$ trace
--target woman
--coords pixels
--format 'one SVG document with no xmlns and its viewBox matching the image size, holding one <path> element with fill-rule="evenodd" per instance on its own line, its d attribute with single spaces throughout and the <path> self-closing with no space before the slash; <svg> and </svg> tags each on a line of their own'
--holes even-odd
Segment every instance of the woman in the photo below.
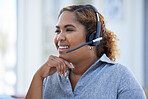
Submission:
<svg viewBox="0 0 148 99">
<path fill-rule="evenodd" d="M 59 15 L 58 20 L 56 27 L 56 31 L 55 44 L 59 53 L 59 57 L 51 55 L 46 63 L 36 72 L 34 76 L 28 92 L 26 96 L 26 99 L 73 99 L 73 98 L 78 99 L 146 99 L 145 95 L 141 87 L 135 79 L 132 73 L 125 67 L 112 61 L 116 61 L 117 47 L 116 43 L 117 39 L 116 35 L 112 32 L 106 29 L 106 28 L 103 16 L 99 12 L 99 18 L 101 25 L 101 30 L 100 35 L 103 39 L 96 46 L 88 45 L 82 47 L 74 51 L 67 53 L 67 51 L 71 50 L 87 42 L 87 36 L 90 32 L 95 34 L 98 31 L 96 27 L 98 27 L 97 20 L 96 10 L 93 6 L 81 5 L 73 5 L 64 8 L 61 10 Z"/>
</svg>

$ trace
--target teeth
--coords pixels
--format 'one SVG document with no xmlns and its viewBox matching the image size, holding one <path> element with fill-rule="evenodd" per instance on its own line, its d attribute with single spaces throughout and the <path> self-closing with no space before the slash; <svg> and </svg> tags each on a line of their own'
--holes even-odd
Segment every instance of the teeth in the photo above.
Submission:
<svg viewBox="0 0 148 99">
<path fill-rule="evenodd" d="M 59 48 L 69 48 L 69 46 L 59 46 Z"/>
</svg>

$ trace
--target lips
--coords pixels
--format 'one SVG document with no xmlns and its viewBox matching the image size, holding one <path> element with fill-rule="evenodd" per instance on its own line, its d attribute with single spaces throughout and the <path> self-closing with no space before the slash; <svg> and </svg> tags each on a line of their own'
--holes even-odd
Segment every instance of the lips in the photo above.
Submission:
<svg viewBox="0 0 148 99">
<path fill-rule="evenodd" d="M 64 52 L 68 49 L 69 49 L 70 46 L 67 44 L 63 42 L 60 42 L 59 40 L 58 45 L 58 51 L 60 52 Z"/>
<path fill-rule="evenodd" d="M 69 46 L 67 45 L 61 45 L 61 43 L 58 47 L 58 51 L 61 52 L 59 53 L 67 51 L 68 48 L 69 50 Z"/>
</svg>

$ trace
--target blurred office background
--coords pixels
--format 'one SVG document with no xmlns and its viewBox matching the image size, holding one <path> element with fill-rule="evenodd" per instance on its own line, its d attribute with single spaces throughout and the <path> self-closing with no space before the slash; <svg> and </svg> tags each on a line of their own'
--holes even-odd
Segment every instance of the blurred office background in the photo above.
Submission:
<svg viewBox="0 0 148 99">
<path fill-rule="evenodd" d="M 11 95 L 14 94 L 25 95 L 29 87 L 32 78 L 37 69 L 47 60 L 48 56 L 52 54 L 54 55 L 58 55 L 53 42 L 55 27 L 59 10 L 63 7 L 73 4 L 93 4 L 104 17 L 106 21 L 107 28 L 112 31 L 117 35 L 120 40 L 119 42 L 120 56 L 117 61 L 118 62 L 130 68 L 143 88 L 148 88 L 148 38 L 148 0 L 0 0 L 0 94 L 7 94 Z"/>
</svg>

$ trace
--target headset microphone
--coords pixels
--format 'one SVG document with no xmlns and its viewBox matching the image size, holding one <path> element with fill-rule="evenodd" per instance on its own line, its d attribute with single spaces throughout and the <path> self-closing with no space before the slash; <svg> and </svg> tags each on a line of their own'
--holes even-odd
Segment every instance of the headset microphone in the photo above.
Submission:
<svg viewBox="0 0 148 99">
<path fill-rule="evenodd" d="M 88 33 L 86 37 L 86 43 L 81 45 L 80 46 L 66 52 L 67 53 L 74 51 L 86 45 L 95 46 L 96 46 L 100 43 L 100 39 L 101 40 L 104 38 L 100 37 L 101 23 L 99 19 L 99 15 L 97 10 L 94 6 L 90 5 L 85 5 L 88 7 L 92 8 L 96 14 L 97 20 L 96 24 L 97 26 L 96 33 Z"/>
<path fill-rule="evenodd" d="M 81 46 L 75 48 L 66 52 L 67 53 L 74 51 L 86 45 L 92 44 L 93 43 L 98 42 L 103 39 L 102 38 L 102 37 L 95 39 L 86 43 L 81 45 Z"/>
</svg>

